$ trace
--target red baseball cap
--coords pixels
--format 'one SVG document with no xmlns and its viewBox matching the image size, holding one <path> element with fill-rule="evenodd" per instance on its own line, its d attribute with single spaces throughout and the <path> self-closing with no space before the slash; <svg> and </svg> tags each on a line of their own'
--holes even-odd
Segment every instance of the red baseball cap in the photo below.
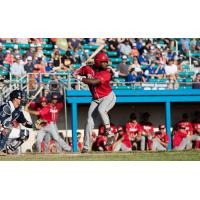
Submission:
<svg viewBox="0 0 200 200">
<path fill-rule="evenodd" d="M 159 125 L 159 129 L 165 129 L 166 128 L 164 124 L 160 124 L 162 125 Z"/>
</svg>

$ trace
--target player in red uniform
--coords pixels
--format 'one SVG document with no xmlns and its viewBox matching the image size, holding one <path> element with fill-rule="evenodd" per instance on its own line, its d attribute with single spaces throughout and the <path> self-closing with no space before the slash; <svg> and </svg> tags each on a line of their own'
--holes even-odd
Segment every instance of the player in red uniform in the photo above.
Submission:
<svg viewBox="0 0 200 200">
<path fill-rule="evenodd" d="M 100 53 L 95 56 L 94 60 L 95 64 L 92 66 L 84 66 L 79 69 L 74 73 L 74 77 L 77 78 L 78 81 L 82 81 L 83 83 L 88 84 L 90 90 L 93 98 L 88 113 L 88 117 L 85 130 L 84 137 L 84 146 L 82 152 L 82 153 L 86 153 L 89 151 L 90 143 L 90 135 L 94 127 L 97 117 L 98 114 L 100 114 L 102 120 L 105 127 L 105 134 L 107 137 L 107 144 L 108 146 L 112 144 L 114 140 L 114 137 L 111 131 L 110 122 L 109 118 L 108 113 L 113 107 L 114 106 L 116 101 L 116 97 L 112 90 L 111 85 L 110 87 L 111 74 L 108 68 L 108 63 L 109 59 L 106 53 Z"/>
<path fill-rule="evenodd" d="M 164 124 L 160 124 L 162 125 L 159 125 L 159 131 L 155 133 L 153 140 L 152 149 L 152 151 L 163 151 L 167 150 L 169 138 L 166 132 L 166 129 Z"/>
<path fill-rule="evenodd" d="M 41 96 L 40 101 L 42 107 L 37 109 L 36 111 L 30 110 L 27 107 L 26 111 L 27 111 L 31 114 L 38 116 L 40 119 L 45 120 L 47 121 L 47 125 L 43 127 L 37 133 L 36 143 L 36 147 L 38 152 L 41 152 L 41 144 L 45 137 L 51 135 L 51 137 L 55 140 L 57 144 L 59 144 L 61 148 L 68 152 L 72 150 L 71 149 L 67 143 L 59 136 L 58 131 L 56 124 L 56 121 L 58 117 L 58 113 L 63 107 L 64 106 L 55 101 L 59 100 L 57 98 L 57 97 L 52 96 L 52 102 L 49 104 L 47 104 L 47 99 L 44 97 L 42 97 Z M 47 153 L 48 149 L 48 144 L 49 143 L 45 142 L 45 150 Z"/>
<path fill-rule="evenodd" d="M 146 142 L 147 140 L 147 149 L 150 150 L 152 149 L 152 141 L 154 134 L 154 128 L 153 124 L 149 121 L 150 114 L 148 112 L 144 112 L 146 113 L 143 113 L 142 118 L 142 122 L 141 120 L 140 124 L 143 130 L 143 135 L 145 139 L 145 144 Z M 145 148 L 145 146 L 142 146 L 143 151 Z M 145 145 L 144 143 L 143 145 Z"/>
<path fill-rule="evenodd" d="M 145 146 L 145 139 L 146 138 L 142 137 L 142 133 L 143 131 L 141 125 L 137 122 L 137 118 L 135 113 L 131 113 L 130 117 L 130 121 L 126 123 L 125 127 L 126 129 L 127 134 L 129 135 L 132 142 L 132 148 L 136 150 L 137 148 L 138 150 L 138 143 L 140 143 L 140 150 L 145 150 L 141 148 Z"/>
<path fill-rule="evenodd" d="M 190 149 L 192 148 L 191 139 L 190 141 L 190 136 L 188 135 L 188 131 L 186 130 L 186 126 L 182 124 L 183 125 L 179 125 L 178 130 L 174 132 L 173 141 L 173 149 L 175 150 L 179 150 Z"/>
<path fill-rule="evenodd" d="M 195 144 L 195 149 L 196 149 L 200 148 L 200 114 L 197 110 L 197 112 L 195 112 L 195 119 L 193 123 L 193 131 L 192 140 Z"/>
<path fill-rule="evenodd" d="M 122 126 L 118 126 L 117 131 L 118 129 L 118 138 L 116 142 L 114 143 L 113 147 L 113 151 L 132 151 L 132 144 L 129 136 L 126 132 L 125 133 L 123 128 Z"/>
</svg>

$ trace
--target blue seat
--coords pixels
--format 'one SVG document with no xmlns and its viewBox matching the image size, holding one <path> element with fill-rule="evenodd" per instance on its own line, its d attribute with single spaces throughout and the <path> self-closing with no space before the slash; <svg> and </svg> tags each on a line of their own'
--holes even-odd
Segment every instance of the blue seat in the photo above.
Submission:
<svg viewBox="0 0 200 200">
<path fill-rule="evenodd" d="M 108 51 L 107 53 L 109 57 L 116 56 L 117 56 L 117 52 L 113 51 Z"/>
<path fill-rule="evenodd" d="M 45 49 L 53 49 L 53 45 L 51 44 L 42 44 L 42 47 Z"/>
<path fill-rule="evenodd" d="M 30 45 L 28 44 L 18 44 L 18 46 L 19 48 L 28 49 L 30 48 Z"/>
</svg>

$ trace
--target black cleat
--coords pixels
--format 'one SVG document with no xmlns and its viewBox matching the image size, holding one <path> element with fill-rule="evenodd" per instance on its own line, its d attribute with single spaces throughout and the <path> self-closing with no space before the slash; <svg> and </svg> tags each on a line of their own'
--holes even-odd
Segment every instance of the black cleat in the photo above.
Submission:
<svg viewBox="0 0 200 200">
<path fill-rule="evenodd" d="M 81 152 L 81 153 L 85 154 L 83 153 L 88 153 L 89 152 L 88 149 L 83 148 Z"/>
</svg>

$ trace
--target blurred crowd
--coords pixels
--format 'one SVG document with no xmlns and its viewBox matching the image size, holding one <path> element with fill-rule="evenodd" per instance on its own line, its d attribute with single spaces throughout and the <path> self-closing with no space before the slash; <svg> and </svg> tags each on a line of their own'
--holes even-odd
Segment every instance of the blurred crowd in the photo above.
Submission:
<svg viewBox="0 0 200 200">
<path fill-rule="evenodd" d="M 142 38 L 88 38 L 71 38 L 67 39 L 45 38 L 0 38 L 0 69 L 4 72 L 7 70 L 14 78 L 19 78 L 29 73 L 39 74 L 40 73 L 48 73 L 52 74 L 62 72 L 71 72 L 81 66 L 98 46 L 102 44 L 106 45 L 103 51 L 107 52 L 110 58 L 110 67 L 114 74 L 113 78 L 119 78 L 123 78 L 127 82 L 131 83 L 144 82 L 149 82 L 156 79 L 165 79 L 167 83 L 172 83 L 171 89 L 176 89 L 180 78 L 191 78 L 190 82 L 197 82 L 196 75 L 199 70 L 195 71 L 195 73 L 187 74 L 180 76 L 180 72 L 190 72 L 191 68 L 190 64 L 198 68 L 200 65 L 199 59 L 200 47 L 200 39 L 190 39 L 186 38 L 178 39 L 160 38 L 156 39 Z M 30 75 L 30 89 L 35 87 L 40 78 L 36 75 Z M 2 80 L 8 78 L 5 73 L 0 74 Z M 191 64 L 189 61 L 189 55 L 193 54 L 198 55 L 191 58 Z M 12 45 L 7 45 L 5 44 L 14 44 Z"/>
</svg>

